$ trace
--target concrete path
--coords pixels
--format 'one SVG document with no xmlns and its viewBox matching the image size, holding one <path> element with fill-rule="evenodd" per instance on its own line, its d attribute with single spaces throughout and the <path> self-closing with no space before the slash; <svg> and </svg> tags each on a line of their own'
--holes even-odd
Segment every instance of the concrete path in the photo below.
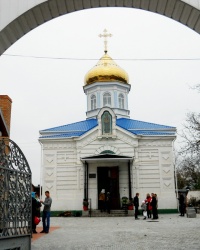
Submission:
<svg viewBox="0 0 200 250">
<path fill-rule="evenodd" d="M 51 223 L 52 229 L 49 234 L 42 234 L 42 237 L 39 237 L 32 240 L 32 250 L 112 250 L 163 250 L 200 250 L 200 214 L 195 218 L 180 217 L 178 214 L 169 214 L 165 215 L 159 215 L 159 220 L 143 220 L 141 216 L 139 220 L 135 220 L 134 217 L 94 217 L 90 218 L 86 217 L 55 217 L 51 218 Z"/>
</svg>

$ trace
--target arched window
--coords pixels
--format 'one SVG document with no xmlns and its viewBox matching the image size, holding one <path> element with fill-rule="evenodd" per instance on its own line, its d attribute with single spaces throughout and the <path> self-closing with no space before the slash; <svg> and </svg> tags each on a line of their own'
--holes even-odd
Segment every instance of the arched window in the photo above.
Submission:
<svg viewBox="0 0 200 250">
<path fill-rule="evenodd" d="M 103 96 L 103 106 L 111 106 L 111 95 L 109 93 L 105 93 Z"/>
<path fill-rule="evenodd" d="M 111 134 L 112 132 L 112 118 L 111 114 L 107 111 L 105 111 L 102 116 L 102 134 Z"/>
<path fill-rule="evenodd" d="M 118 98 L 119 106 L 120 109 L 124 109 L 124 98 L 123 94 L 119 94 Z"/>
<path fill-rule="evenodd" d="M 115 154 L 113 151 L 109 150 L 105 150 L 100 153 L 101 154 Z"/>
<path fill-rule="evenodd" d="M 97 96 L 93 95 L 91 97 L 91 110 L 97 109 L 96 108 L 96 97 Z"/>
</svg>

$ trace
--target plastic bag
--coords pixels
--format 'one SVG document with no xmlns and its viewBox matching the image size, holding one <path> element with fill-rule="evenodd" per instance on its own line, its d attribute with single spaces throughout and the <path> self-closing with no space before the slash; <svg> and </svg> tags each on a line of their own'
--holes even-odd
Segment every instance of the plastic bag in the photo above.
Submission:
<svg viewBox="0 0 200 250">
<path fill-rule="evenodd" d="M 143 211 L 143 216 L 146 217 L 147 217 L 147 211 Z"/>
</svg>

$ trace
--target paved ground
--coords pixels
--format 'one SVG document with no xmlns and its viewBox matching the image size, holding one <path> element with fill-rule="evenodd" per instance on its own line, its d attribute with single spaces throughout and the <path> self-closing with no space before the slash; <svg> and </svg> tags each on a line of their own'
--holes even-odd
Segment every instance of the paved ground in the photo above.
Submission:
<svg viewBox="0 0 200 250">
<path fill-rule="evenodd" d="M 42 234 L 42 237 L 35 236 L 32 240 L 32 250 L 109 250 L 149 250 L 147 249 L 156 250 L 200 250 L 200 214 L 197 214 L 197 218 L 193 218 L 181 217 L 177 214 L 169 214 L 165 215 L 160 215 L 157 221 L 139 219 L 135 221 L 134 217 L 94 217 L 90 218 L 86 217 L 65 217 L 51 218 L 52 231 L 48 234 Z M 40 227 L 36 230 L 40 231 Z"/>
</svg>

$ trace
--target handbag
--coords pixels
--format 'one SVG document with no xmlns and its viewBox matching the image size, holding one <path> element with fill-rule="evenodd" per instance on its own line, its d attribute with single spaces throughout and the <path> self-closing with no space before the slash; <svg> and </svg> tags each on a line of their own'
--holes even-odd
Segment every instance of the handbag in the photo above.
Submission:
<svg viewBox="0 0 200 250">
<path fill-rule="evenodd" d="M 39 224 L 41 220 L 40 219 L 39 217 L 35 216 L 34 219 L 34 224 L 37 225 Z"/>
</svg>

